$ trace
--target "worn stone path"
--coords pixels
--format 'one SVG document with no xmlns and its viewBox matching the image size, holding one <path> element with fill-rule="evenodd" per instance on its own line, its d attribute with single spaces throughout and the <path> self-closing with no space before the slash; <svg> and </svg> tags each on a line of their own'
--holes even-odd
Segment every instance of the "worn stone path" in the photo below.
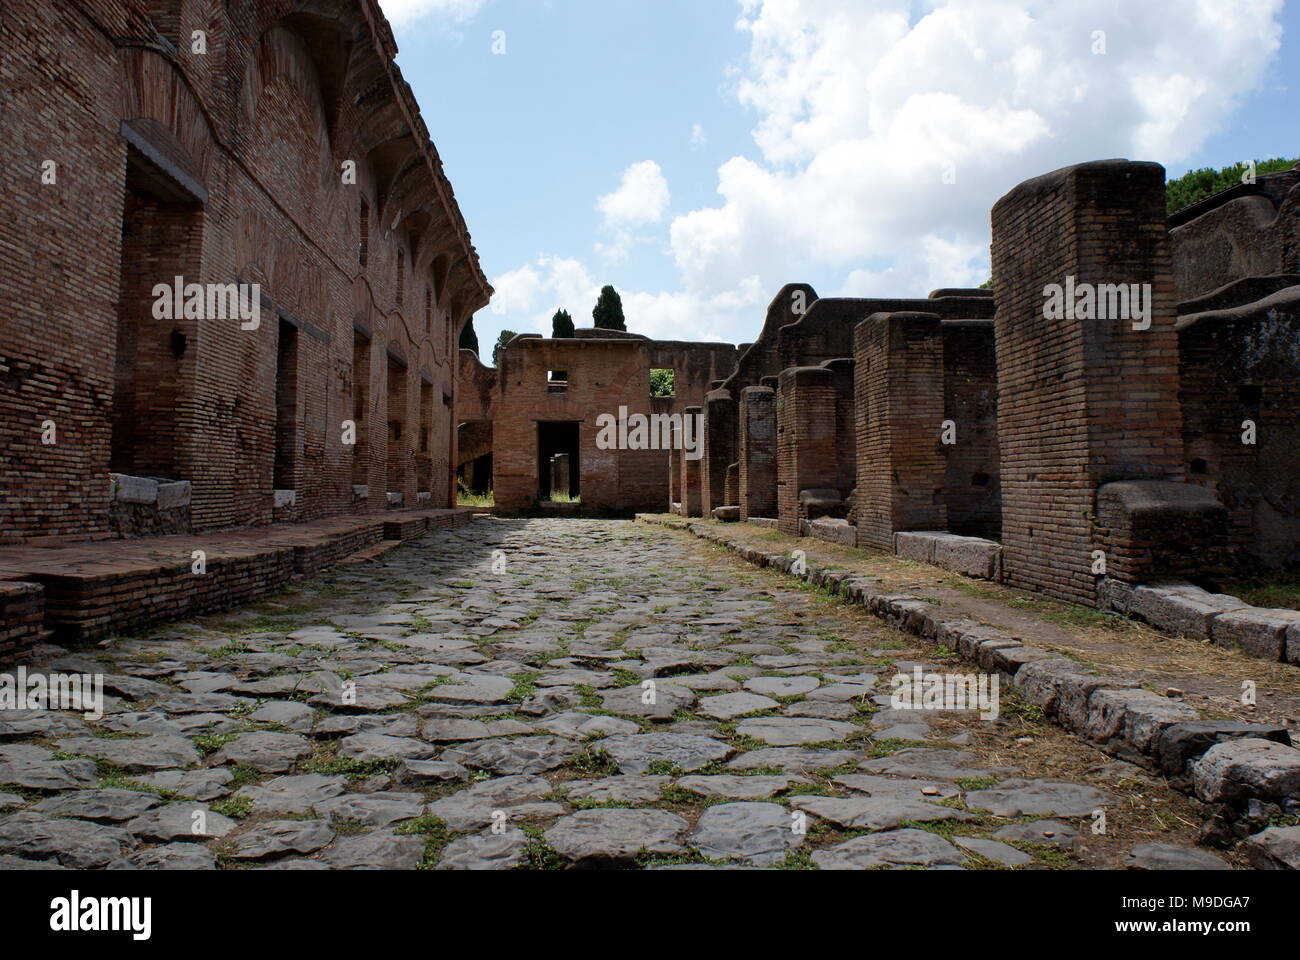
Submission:
<svg viewBox="0 0 1300 960">
<path fill-rule="evenodd" d="M 1054 729 L 1004 691 L 1001 718 L 891 708 L 889 680 L 927 654 L 905 635 L 768 571 L 755 570 L 688 536 L 628 521 L 482 520 L 462 530 L 435 532 L 372 563 L 342 569 L 267 603 L 52 658 L 43 670 L 106 673 L 107 710 L 98 722 L 73 713 L 0 711 L 0 868 L 498 869 L 587 867 L 698 868 L 1229 868 L 1236 863 L 1194 846 L 1197 814 L 1180 794 Z M 970 668 L 933 660 L 918 665 L 940 673 Z M 1106 811 L 1106 832 L 1094 833 L 1098 810 Z"/>
</svg>

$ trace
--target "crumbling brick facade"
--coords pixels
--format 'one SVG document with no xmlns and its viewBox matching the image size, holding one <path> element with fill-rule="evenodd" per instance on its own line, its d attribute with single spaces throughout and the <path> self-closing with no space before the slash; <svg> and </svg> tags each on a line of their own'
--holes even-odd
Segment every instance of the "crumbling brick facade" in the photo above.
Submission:
<svg viewBox="0 0 1300 960">
<path fill-rule="evenodd" d="M 1021 184 L 994 206 L 992 256 L 997 295 L 998 430 L 1001 462 L 1005 578 L 1008 582 L 1092 605 L 1095 599 L 1095 551 L 1105 551 L 1114 562 L 1123 545 L 1103 542 L 1092 530 L 1096 491 L 1105 481 L 1182 480 L 1181 412 L 1178 400 L 1178 351 L 1164 199 L 1164 169 L 1155 164 L 1105 161 L 1067 168 Z M 1079 285 L 1150 284 L 1150 323 L 1144 329 L 1127 317 L 1103 319 L 1055 319 L 1046 317 L 1046 290 L 1069 281 Z"/>
<path fill-rule="evenodd" d="M 109 472 L 188 482 L 193 531 L 427 503 L 452 505 L 456 341 L 460 327 L 491 294 L 424 123 L 395 63 L 392 35 L 374 0 L 330 0 L 305 6 L 285 0 L 220 5 L 136 0 L 15 0 L 0 19 L 0 73 L 7 81 L 0 107 L 1 284 L 8 308 L 0 324 L 0 535 L 7 539 L 119 535 L 135 528 L 115 521 Z M 261 286 L 256 325 L 208 308 L 161 319 L 155 287 L 178 277 L 186 284 L 225 285 Z M 357 445 L 345 442 L 349 419 L 357 422 Z"/>
<path fill-rule="evenodd" d="M 533 335 L 518 336 L 498 353 L 498 369 L 485 368 L 467 351 L 462 352 L 461 369 L 466 381 L 457 419 L 463 424 L 491 420 L 492 485 L 497 508 L 508 512 L 544 507 L 549 490 L 549 457 L 567 452 L 571 486 L 584 511 L 623 513 L 640 510 L 662 512 L 670 501 L 669 475 L 671 435 L 659 429 L 645 437 L 650 446 L 641 449 L 628 428 L 620 432 L 629 441 L 621 447 L 601 448 L 602 415 L 617 419 L 621 412 L 630 428 L 640 416 L 661 427 L 700 405 L 711 385 L 734 371 L 737 348 L 728 344 L 701 344 L 651 340 L 642 336 L 581 329 L 573 339 L 550 340 Z M 686 485 L 698 512 L 701 486 L 701 461 L 674 457 L 672 468 L 690 478 Z M 651 397 L 650 371 L 673 370 L 674 397 Z M 725 485 L 725 468 L 718 478 Z"/>
</svg>

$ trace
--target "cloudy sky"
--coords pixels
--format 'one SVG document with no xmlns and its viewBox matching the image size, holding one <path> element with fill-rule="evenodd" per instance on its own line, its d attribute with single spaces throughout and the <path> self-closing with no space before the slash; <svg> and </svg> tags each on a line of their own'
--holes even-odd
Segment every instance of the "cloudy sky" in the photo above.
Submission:
<svg viewBox="0 0 1300 960">
<path fill-rule="evenodd" d="M 1160 0 L 950 0 L 381 0 L 400 45 L 399 63 L 417 96 L 497 296 L 474 320 L 486 358 L 501 329 L 549 334 L 551 314 L 561 306 L 587 327 L 600 285 L 612 282 L 623 296 L 630 330 L 663 339 L 750 341 L 756 335 L 766 304 L 784 282 L 808 281 L 824 296 L 924 296 L 935 287 L 977 285 L 988 278 L 988 209 L 1017 182 L 1069 163 L 1112 157 L 1159 161 L 1176 177 L 1188 169 L 1300 153 L 1294 91 L 1300 80 L 1300 0 Z"/>
</svg>

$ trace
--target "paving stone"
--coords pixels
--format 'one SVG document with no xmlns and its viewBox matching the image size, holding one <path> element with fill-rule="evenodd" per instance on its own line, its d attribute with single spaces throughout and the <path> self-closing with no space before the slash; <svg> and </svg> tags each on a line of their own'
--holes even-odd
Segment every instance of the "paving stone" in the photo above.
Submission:
<svg viewBox="0 0 1300 960">
<path fill-rule="evenodd" d="M 101 868 L 134 849 L 138 843 L 130 833 L 119 827 L 102 825 L 82 820 L 53 818 L 33 811 L 20 811 L 0 820 L 0 853 L 35 860 L 53 860 L 63 866 L 78 869 Z"/>
<path fill-rule="evenodd" d="M 675 786 L 706 796 L 740 800 L 761 800 L 786 791 L 797 784 L 807 784 L 815 782 L 807 778 L 793 775 L 773 776 L 699 775 L 680 777 Z"/>
<path fill-rule="evenodd" d="M 233 831 L 237 825 L 236 821 L 212 810 L 203 804 L 181 801 L 147 811 L 125 825 L 127 831 L 143 840 L 168 843 L 176 841 L 201 842 L 214 838 L 224 837 Z"/>
<path fill-rule="evenodd" d="M 477 741 L 444 750 L 442 760 L 458 763 L 469 768 L 487 770 L 499 774 L 517 774 L 538 773 L 559 768 L 583 752 L 583 747 L 568 740 L 554 736 L 538 736 L 501 740 Z"/>
<path fill-rule="evenodd" d="M 943 865 L 959 865 L 967 858 L 959 849 L 938 835 L 917 829 L 901 829 L 859 837 L 813 853 L 812 861 L 823 870 L 860 870 L 900 866 L 936 867 Z"/>
<path fill-rule="evenodd" d="M 323 800 L 315 805 L 320 816 L 336 821 L 343 821 L 377 827 L 385 827 L 422 816 L 426 810 L 423 795 L 414 793 L 377 792 L 368 794 L 350 794 Z"/>
<path fill-rule="evenodd" d="M 231 791 L 230 784 L 234 777 L 230 770 L 223 768 L 210 768 L 190 771 L 167 770 L 147 775 L 138 775 L 132 778 L 136 782 L 161 791 L 173 791 L 181 796 L 203 801 L 211 801 L 228 795 Z"/>
<path fill-rule="evenodd" d="M 443 718 L 426 721 L 421 728 L 420 737 L 433 743 L 450 743 L 498 737 L 513 736 L 533 732 L 530 727 L 517 721 L 509 720 L 486 722 L 472 720 Z"/>
<path fill-rule="evenodd" d="M 697 697 L 693 691 L 676 684 L 655 683 L 651 704 L 643 702 L 651 692 L 638 685 L 609 691 L 602 694 L 602 708 L 614 713 L 644 717 L 659 720 L 669 720 L 680 710 L 690 710 L 696 705 Z"/>
<path fill-rule="evenodd" d="M 198 843 L 172 843 L 139 851 L 113 861 L 106 868 L 112 870 L 212 870 L 217 868 L 216 857 L 210 850 Z"/>
<path fill-rule="evenodd" d="M 686 820 L 672 813 L 655 810 L 594 809 L 579 811 L 563 818 L 545 832 L 546 842 L 561 856 L 579 866 L 605 866 L 631 863 L 640 853 L 664 855 L 681 853 L 685 849 L 681 840 L 689 826 Z"/>
<path fill-rule="evenodd" d="M 888 796 L 902 799 L 938 801 L 960 796 L 963 791 L 952 782 L 934 780 L 906 779 L 877 775 L 866 775 L 851 774 L 834 777 L 833 781 L 836 785 L 872 796 Z"/>
<path fill-rule="evenodd" d="M 99 781 L 95 761 L 84 759 L 56 760 L 52 751 L 39 746 L 24 744 L 0 745 L 0 783 L 10 784 L 27 789 L 60 790 L 92 785 Z"/>
<path fill-rule="evenodd" d="M 63 870 L 70 869 L 53 860 L 33 860 L 7 855 L 0 855 L 0 871 L 6 872 L 13 871 L 40 870 Z"/>
<path fill-rule="evenodd" d="M 442 820 L 450 831 L 463 832 L 478 829 L 493 823 L 496 811 L 503 810 L 509 822 L 554 818 L 568 812 L 564 805 L 544 800 L 553 790 L 551 784 L 541 777 L 532 775 L 512 775 L 484 781 L 431 803 L 427 813 Z"/>
<path fill-rule="evenodd" d="M 719 696 L 706 697 L 699 701 L 698 712 L 723 720 L 727 720 L 753 713 L 776 708 L 780 706 L 779 702 L 764 696 L 748 693 L 732 693 Z"/>
<path fill-rule="evenodd" d="M 844 828 L 882 830 L 897 827 L 904 821 L 924 822 L 946 820 L 968 821 L 976 819 L 975 815 L 957 809 L 923 801 L 885 795 L 871 795 L 842 798 L 815 796 L 794 797 L 790 802 L 791 808 L 805 811 L 821 819 Z"/>
<path fill-rule="evenodd" d="M 664 764 L 681 771 L 689 773 L 730 756 L 733 751 L 729 745 L 710 737 L 692 734 L 665 732 L 655 732 L 646 734 L 622 735 L 607 738 L 599 745 L 614 761 L 622 773 L 637 774 L 648 772 L 653 764 Z"/>
<path fill-rule="evenodd" d="M 809 700 L 788 704 L 780 710 L 783 716 L 836 720 L 849 720 L 855 717 L 858 712 L 853 704 L 845 703 L 823 702 Z"/>
<path fill-rule="evenodd" d="M 602 715 L 598 716 L 575 712 L 566 712 L 538 722 L 535 727 L 561 736 L 577 740 L 593 739 L 622 734 L 633 734 L 639 732 L 640 726 L 635 722 L 620 718 Z"/>
<path fill-rule="evenodd" d="M 799 748 L 767 748 L 754 750 L 741 754 L 727 763 L 728 768 L 738 770 L 751 770 L 767 768 L 774 768 L 793 773 L 813 773 L 836 768 L 857 760 L 860 755 L 855 751 Z"/>
<path fill-rule="evenodd" d="M 853 734 L 860 732 L 861 728 L 844 722 L 811 718 L 783 717 L 760 717 L 741 721 L 737 727 L 737 733 L 742 736 L 750 737 L 775 746 L 789 746 L 814 743 L 841 741 Z"/>
<path fill-rule="evenodd" d="M 231 858 L 239 860 L 260 860 L 292 854 L 307 855 L 321 849 L 334 839 L 334 832 L 325 821 L 291 820 L 262 822 L 230 840 Z"/>
<path fill-rule="evenodd" d="M 783 860 L 789 850 L 801 846 L 806 840 L 804 833 L 794 831 L 795 821 L 785 807 L 774 803 L 741 802 L 711 806 L 701 816 L 689 839 L 690 845 L 711 859 L 741 859 L 757 865 L 769 865 Z"/>
<path fill-rule="evenodd" d="M 997 840 L 963 837 L 953 837 L 953 844 L 1003 866 L 1015 867 L 1033 862 L 1034 857 Z"/>
<path fill-rule="evenodd" d="M 1136 846 L 1130 851 L 1124 864 L 1128 869 L 1147 870 L 1232 870 L 1231 866 L 1219 856 L 1208 851 L 1168 844 L 1156 843 L 1144 843 Z"/>
<path fill-rule="evenodd" d="M 614 775 L 597 780 L 583 781 L 567 781 L 562 785 L 570 802 L 582 799 L 600 803 L 613 802 L 632 804 L 652 803 L 658 800 L 662 792 L 672 781 L 672 777 L 659 775 Z"/>
<path fill-rule="evenodd" d="M 341 795 L 346 790 L 347 782 L 346 777 L 315 774 L 279 777 L 261 785 L 246 785 L 237 791 L 236 796 L 250 798 L 253 813 L 277 815 L 310 813 L 317 805 Z"/>
<path fill-rule="evenodd" d="M 478 675 L 463 675 L 456 678 L 454 683 L 448 683 L 435 688 L 429 695 L 431 699 L 442 701 L 489 704 L 506 704 L 515 684 L 508 678 Z"/>
<path fill-rule="evenodd" d="M 322 860 L 334 869 L 357 870 L 412 870 L 422 862 L 426 840 L 420 835 L 402 835 L 393 830 L 383 829 L 360 835 L 341 837 L 327 850 L 322 854 Z"/>
<path fill-rule="evenodd" d="M 945 780 L 988 777 L 993 773 L 990 769 L 973 766 L 977 761 L 973 755 L 965 751 L 925 748 L 906 748 L 886 757 L 867 759 L 860 762 L 860 768 L 870 772 L 890 774 L 895 776 Z"/>
<path fill-rule="evenodd" d="M 32 810 L 52 816 L 64 816 L 104 823 L 121 823 L 133 819 L 161 803 L 159 797 L 137 791 L 121 789 L 89 789 L 66 792 L 43 800 L 33 806 Z"/>
<path fill-rule="evenodd" d="M 1094 811 L 1108 807 L 1116 801 L 1113 796 L 1088 785 L 1042 780 L 1012 780 L 1003 781 L 993 789 L 967 792 L 966 804 L 969 809 L 987 810 L 997 816 L 1010 817 L 1049 815 L 1072 817 L 1090 816 Z"/>
<path fill-rule="evenodd" d="M 745 681 L 743 685 L 745 689 L 758 694 L 781 697 L 805 695 L 810 693 L 820 686 L 820 681 L 813 677 L 756 677 Z"/>
<path fill-rule="evenodd" d="M 470 870 L 474 871 L 511 870 L 523 865 L 527 860 L 526 849 L 527 837 L 519 828 L 510 827 L 501 833 L 493 833 L 490 829 L 478 835 L 459 838 L 446 846 L 436 867 L 439 870 Z"/>
<path fill-rule="evenodd" d="M 397 737 L 376 733 L 360 733 L 346 737 L 341 741 L 338 754 L 342 758 L 368 762 L 383 760 L 425 760 L 434 757 L 437 751 L 432 745 L 411 738 Z"/>
<path fill-rule="evenodd" d="M 195 765 L 201 757 L 190 740 L 175 736 L 155 734 L 134 739 L 69 738 L 57 741 L 57 748 L 63 752 L 83 755 L 106 761 L 129 773 L 146 772 L 169 768 Z"/>
<path fill-rule="evenodd" d="M 1047 819 L 1024 823 L 1010 824 L 994 832 L 991 836 L 1000 840 L 1012 840 L 1058 846 L 1069 848 L 1074 846 L 1078 838 L 1078 831 L 1072 826 L 1059 821 Z"/>
<path fill-rule="evenodd" d="M 307 705 L 293 701 L 277 701 L 265 705 L 249 715 L 250 720 L 278 725 L 295 732 L 306 732 L 310 730 L 317 716 L 317 712 Z"/>
<path fill-rule="evenodd" d="M 441 760 L 433 761 L 403 760 L 395 775 L 398 782 L 417 785 L 422 784 L 453 781 L 467 781 L 470 776 L 469 770 L 459 764 Z"/>
<path fill-rule="evenodd" d="M 221 747 L 213 757 L 213 763 L 247 766 L 263 772 L 282 773 L 289 771 L 297 762 L 310 756 L 312 752 L 310 741 L 300 735 L 269 732 L 242 733 Z"/>
</svg>

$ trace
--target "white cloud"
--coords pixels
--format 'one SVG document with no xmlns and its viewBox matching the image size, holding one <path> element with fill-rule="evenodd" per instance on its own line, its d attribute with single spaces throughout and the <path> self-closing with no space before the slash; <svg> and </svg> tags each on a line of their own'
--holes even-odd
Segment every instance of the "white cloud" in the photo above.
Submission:
<svg viewBox="0 0 1300 960">
<path fill-rule="evenodd" d="M 707 143 L 707 136 L 704 128 L 700 123 L 695 123 L 692 127 L 690 141 L 691 147 L 700 147 Z"/>
<path fill-rule="evenodd" d="M 597 242 L 596 249 L 608 262 L 624 261 L 639 239 L 636 230 L 662 221 L 670 201 L 669 186 L 658 163 L 648 160 L 632 164 L 623 172 L 619 189 L 598 198 L 596 207 L 602 216 L 602 227 L 609 237 L 609 242 Z"/>
<path fill-rule="evenodd" d="M 427 17 L 436 17 L 448 23 L 464 23 L 474 18 L 485 3 L 485 0 L 380 0 L 380 7 L 395 29 L 403 28 Z"/>
<path fill-rule="evenodd" d="M 1015 183 L 1068 164 L 1119 156 L 1178 164 L 1226 125 L 1241 98 L 1259 86 L 1280 45 L 1282 0 L 1172 0 L 1158 5 L 1125 0 L 935 0 L 922 6 L 894 0 L 741 0 L 737 28 L 751 37 L 749 55 L 732 76 L 735 97 L 755 114 L 754 155 L 726 160 L 717 171 L 718 204 L 679 214 L 666 227 L 680 281 L 676 291 L 623 294 L 631 328 L 652 335 L 749 341 L 758 333 L 762 307 L 785 282 L 812 281 L 823 295 L 920 296 L 937 287 L 976 285 L 988 277 L 989 209 Z M 609 243 L 596 246 L 607 257 L 626 256 L 635 231 L 661 223 L 670 199 L 660 169 L 649 160 L 626 170 L 621 187 L 598 201 Z M 1104 30 L 1106 54 L 1093 54 L 1095 32 Z"/>
<path fill-rule="evenodd" d="M 648 160 L 632 164 L 624 172 L 618 190 L 598 198 L 597 207 L 608 227 L 629 227 L 640 226 L 661 221 L 670 201 L 669 186 L 658 163 Z"/>
</svg>

